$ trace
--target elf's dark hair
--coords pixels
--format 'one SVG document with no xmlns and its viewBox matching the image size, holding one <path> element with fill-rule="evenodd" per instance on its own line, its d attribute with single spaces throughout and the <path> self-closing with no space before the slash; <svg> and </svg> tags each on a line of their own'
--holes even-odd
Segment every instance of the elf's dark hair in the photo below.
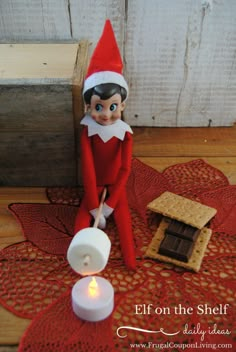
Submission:
<svg viewBox="0 0 236 352">
<path fill-rule="evenodd" d="M 102 100 L 106 100 L 108 99 L 117 93 L 120 94 L 122 103 L 126 98 L 127 97 L 127 93 L 126 89 L 117 84 L 113 83 L 105 83 L 96 86 L 88 90 L 84 93 L 84 100 L 86 104 L 90 104 L 91 100 L 91 97 L 94 95 L 98 95 Z"/>
</svg>

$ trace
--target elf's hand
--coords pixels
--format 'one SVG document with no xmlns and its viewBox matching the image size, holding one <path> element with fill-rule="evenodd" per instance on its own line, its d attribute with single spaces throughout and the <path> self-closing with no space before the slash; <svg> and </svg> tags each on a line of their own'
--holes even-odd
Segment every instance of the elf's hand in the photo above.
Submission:
<svg viewBox="0 0 236 352">
<path fill-rule="evenodd" d="M 103 213 L 101 213 L 99 219 L 98 228 L 103 229 L 105 229 L 106 225 L 106 221 L 105 217 Z M 90 213 L 93 217 L 95 221 L 96 220 L 98 209 L 99 208 L 97 208 L 92 210 L 91 209 Z"/>
<path fill-rule="evenodd" d="M 102 214 L 103 214 L 105 218 L 107 218 L 111 215 L 114 210 L 114 209 L 107 205 L 105 201 L 103 205 Z"/>
</svg>

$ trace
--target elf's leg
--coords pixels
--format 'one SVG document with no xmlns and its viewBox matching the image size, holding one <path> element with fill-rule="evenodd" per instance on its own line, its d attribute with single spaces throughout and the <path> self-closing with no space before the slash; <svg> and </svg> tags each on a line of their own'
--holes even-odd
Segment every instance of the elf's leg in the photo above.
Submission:
<svg viewBox="0 0 236 352">
<path fill-rule="evenodd" d="M 124 259 L 124 261 L 127 267 L 134 270 L 136 267 L 136 259 L 134 242 L 133 237 L 131 218 L 127 198 L 125 190 L 121 195 L 118 203 L 115 209 L 113 214 L 114 218 L 118 231 L 120 241 L 121 249 Z"/>
<path fill-rule="evenodd" d="M 88 203 L 85 195 L 82 200 L 76 216 L 74 228 L 74 232 L 75 234 L 82 229 L 90 227 L 92 223 L 92 219 L 94 223 L 94 220 L 88 209 L 87 205 Z M 102 191 L 103 191 L 103 187 L 97 187 L 97 195 L 99 199 L 100 199 Z"/>
<path fill-rule="evenodd" d="M 92 217 L 87 208 L 85 204 L 86 202 L 84 197 L 79 208 L 75 219 L 74 230 L 74 234 L 75 234 L 82 229 L 90 227 L 91 223 Z"/>
</svg>

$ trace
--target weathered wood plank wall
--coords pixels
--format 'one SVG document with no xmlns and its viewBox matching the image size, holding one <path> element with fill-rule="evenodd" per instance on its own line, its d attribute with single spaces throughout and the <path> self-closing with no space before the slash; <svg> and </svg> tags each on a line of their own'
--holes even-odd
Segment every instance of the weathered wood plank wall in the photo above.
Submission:
<svg viewBox="0 0 236 352">
<path fill-rule="evenodd" d="M 83 114 L 81 90 L 88 52 L 88 42 L 83 41 L 78 44 L 4 44 L 0 45 L 0 144 L 0 186 L 37 186 L 76 185 L 78 180 L 78 122 Z"/>
<path fill-rule="evenodd" d="M 129 1 L 129 8 L 127 26 L 126 57 L 128 78 L 132 86 L 128 113 L 131 123 L 138 125 L 146 124 L 150 126 L 204 126 L 229 125 L 236 121 L 236 106 L 235 102 L 236 86 L 235 48 L 236 40 L 236 2 L 231 0 L 209 1 L 191 1 L 187 0 L 175 1 L 138 1 Z M 209 7 L 204 7 L 202 3 L 209 3 Z"/>
<path fill-rule="evenodd" d="M 126 112 L 127 119 L 130 124 L 138 126 L 225 126 L 232 125 L 236 119 L 236 71 L 235 67 L 236 21 L 236 0 L 148 0 L 36 0 L 32 1 L 24 0 L 0 0 L 0 42 L 45 41 L 77 41 L 83 39 L 87 39 L 95 45 L 101 33 L 105 18 L 109 17 L 113 24 L 117 39 L 124 57 L 125 71 L 131 90 Z"/>
<path fill-rule="evenodd" d="M 71 87 L 68 85 L 36 85 L 32 86 L 21 86 L 20 90 L 18 86 L 7 87 L 6 89 L 0 88 L 0 186 L 14 185 L 15 186 L 30 185 L 34 186 L 45 185 L 70 185 L 76 183 L 77 168 L 75 158 L 74 126 L 72 110 Z M 8 100 L 10 95 L 13 100 Z"/>
</svg>

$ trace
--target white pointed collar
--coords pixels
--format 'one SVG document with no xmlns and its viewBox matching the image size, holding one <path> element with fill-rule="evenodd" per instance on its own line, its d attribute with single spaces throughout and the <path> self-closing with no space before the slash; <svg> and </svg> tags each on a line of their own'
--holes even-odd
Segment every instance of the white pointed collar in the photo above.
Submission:
<svg viewBox="0 0 236 352">
<path fill-rule="evenodd" d="M 113 124 L 107 126 L 101 125 L 96 122 L 92 118 L 89 114 L 86 114 L 83 119 L 82 119 L 80 124 L 88 126 L 88 137 L 98 134 L 99 136 L 103 141 L 105 143 L 111 139 L 113 137 L 115 137 L 121 140 L 124 140 L 125 134 L 127 132 L 133 134 L 133 132 L 130 126 L 126 123 L 120 119 L 116 120 Z"/>
</svg>

